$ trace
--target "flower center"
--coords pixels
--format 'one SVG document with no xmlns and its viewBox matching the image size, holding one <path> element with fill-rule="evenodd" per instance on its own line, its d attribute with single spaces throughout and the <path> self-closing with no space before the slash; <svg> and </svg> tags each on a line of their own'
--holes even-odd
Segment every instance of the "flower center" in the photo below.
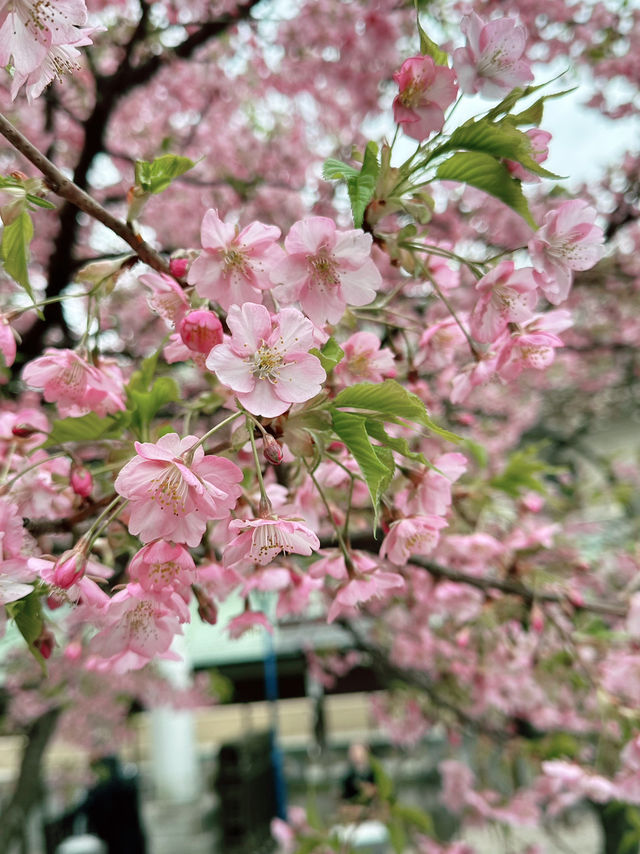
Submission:
<svg viewBox="0 0 640 854">
<path fill-rule="evenodd" d="M 247 260 L 245 255 L 242 251 L 235 248 L 230 248 L 223 253 L 223 275 L 230 275 L 234 273 L 241 275 L 246 275 L 248 270 Z"/>
<path fill-rule="evenodd" d="M 170 583 L 179 575 L 179 568 L 174 561 L 153 563 L 150 568 L 150 576 L 155 581 L 162 584 Z"/>
<path fill-rule="evenodd" d="M 399 100 L 402 105 L 408 109 L 412 109 L 418 106 L 424 88 L 421 80 L 414 80 L 404 89 L 399 94 Z"/>
<path fill-rule="evenodd" d="M 334 288 L 340 284 L 340 280 L 336 270 L 336 265 L 334 259 L 328 256 L 327 252 L 323 250 L 316 255 L 306 257 L 309 265 L 314 284 L 321 289 Z"/>
<path fill-rule="evenodd" d="M 132 610 L 127 613 L 126 618 L 130 634 L 134 636 L 139 636 L 143 634 L 147 634 L 154 617 L 153 608 L 151 603 L 147 601 L 140 601 Z"/>
<path fill-rule="evenodd" d="M 170 464 L 164 473 L 160 476 L 151 480 L 149 488 L 151 499 L 157 501 L 161 510 L 169 510 L 175 517 L 184 515 L 189 488 L 178 468 L 174 465 Z"/>
<path fill-rule="evenodd" d="M 259 379 L 266 379 L 273 383 L 277 383 L 279 373 L 284 361 L 283 355 L 278 350 L 263 343 L 254 354 L 253 359 L 252 373 Z"/>
</svg>

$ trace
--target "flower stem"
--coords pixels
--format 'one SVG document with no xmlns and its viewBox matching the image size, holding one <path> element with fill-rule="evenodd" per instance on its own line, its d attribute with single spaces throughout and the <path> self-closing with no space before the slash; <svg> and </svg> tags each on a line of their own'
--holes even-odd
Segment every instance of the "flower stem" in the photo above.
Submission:
<svg viewBox="0 0 640 854">
<path fill-rule="evenodd" d="M 262 469 L 255 440 L 254 431 L 254 427 L 255 419 L 248 413 L 246 413 L 246 425 L 249 433 L 249 437 L 253 453 L 260 492 L 260 515 L 264 518 L 273 512 L 272 506 L 267 494 L 262 473 Z"/>
</svg>

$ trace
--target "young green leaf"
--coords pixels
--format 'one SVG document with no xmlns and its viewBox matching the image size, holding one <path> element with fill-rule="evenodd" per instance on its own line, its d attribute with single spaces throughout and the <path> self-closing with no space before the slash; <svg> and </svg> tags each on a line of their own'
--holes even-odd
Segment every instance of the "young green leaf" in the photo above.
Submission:
<svg viewBox="0 0 640 854">
<path fill-rule="evenodd" d="M 312 348 L 309 352 L 317 357 L 320 361 L 326 373 L 329 374 L 344 357 L 344 351 L 331 336 L 321 349 L 316 348 Z"/>
<path fill-rule="evenodd" d="M 176 179 L 197 165 L 193 161 L 186 157 L 170 154 L 166 154 L 150 162 L 138 160 L 135 165 L 135 183 L 144 193 L 157 194 L 163 191 Z"/>
<path fill-rule="evenodd" d="M 3 228 L 1 249 L 5 272 L 23 287 L 33 301 L 35 301 L 28 274 L 28 265 L 30 256 L 29 245 L 33 237 L 33 223 L 28 212 L 24 209 L 11 223 Z"/>
<path fill-rule="evenodd" d="M 118 438 L 122 436 L 124 429 L 128 426 L 129 414 L 124 412 L 112 416 L 100 417 L 93 413 L 78 417 L 70 417 L 54 421 L 47 440 L 43 445 L 44 449 L 68 442 L 82 442 Z"/>
<path fill-rule="evenodd" d="M 538 228 L 532 216 L 526 199 L 522 191 L 520 181 L 512 177 L 506 167 L 492 156 L 483 152 L 460 152 L 455 154 L 439 166 L 436 173 L 437 179 L 466 183 L 495 197 L 509 206 L 525 220 L 534 229 Z"/>
<path fill-rule="evenodd" d="M 41 606 L 40 597 L 35 590 L 24 598 L 13 602 L 6 606 L 7 613 L 15 622 L 18 629 L 24 638 L 32 654 L 44 668 L 45 660 L 35 645 L 36 640 L 40 637 L 44 624 Z"/>
<path fill-rule="evenodd" d="M 420 50 L 421 54 L 430 56 L 436 65 L 448 66 L 448 54 L 444 51 L 427 35 L 420 22 L 418 13 L 416 19 L 420 42 Z"/>
<path fill-rule="evenodd" d="M 323 178 L 326 180 L 345 180 L 356 177 L 360 174 L 359 170 L 341 161 L 334 158 L 328 158 L 323 165 Z"/>
</svg>

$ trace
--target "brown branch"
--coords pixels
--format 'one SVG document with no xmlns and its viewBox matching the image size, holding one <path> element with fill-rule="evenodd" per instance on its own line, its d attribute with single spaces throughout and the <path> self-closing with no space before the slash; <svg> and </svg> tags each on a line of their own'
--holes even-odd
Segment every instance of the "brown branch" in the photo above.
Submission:
<svg viewBox="0 0 640 854">
<path fill-rule="evenodd" d="M 44 175 L 51 190 L 68 202 L 103 224 L 121 238 L 131 247 L 141 260 L 159 272 L 169 273 L 169 263 L 123 222 L 112 215 L 106 209 L 68 178 L 0 113 L 0 133 Z"/>
<path fill-rule="evenodd" d="M 518 581 L 471 575 L 442 565 L 433 561 L 429 561 L 413 556 L 409 564 L 424 569 L 436 578 L 443 578 L 450 581 L 471 586 L 488 594 L 493 591 L 497 591 L 520 598 L 529 606 L 539 603 L 570 605 L 573 610 L 600 614 L 624 619 L 629 609 L 622 603 L 604 603 L 586 602 L 579 604 L 566 594 L 532 589 Z M 378 554 L 379 545 L 370 534 L 362 534 L 351 538 L 350 543 L 352 547 Z M 337 547 L 337 543 L 333 539 L 321 540 L 321 548 Z"/>
</svg>

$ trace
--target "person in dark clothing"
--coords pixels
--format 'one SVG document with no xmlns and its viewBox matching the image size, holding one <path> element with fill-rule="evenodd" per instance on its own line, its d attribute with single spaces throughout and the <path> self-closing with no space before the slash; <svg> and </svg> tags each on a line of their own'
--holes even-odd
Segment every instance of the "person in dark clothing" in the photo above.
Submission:
<svg viewBox="0 0 640 854">
<path fill-rule="evenodd" d="M 89 791 L 84 801 L 75 811 L 77 815 L 85 815 L 87 824 L 87 831 L 98 837 L 106 843 L 108 854 L 146 854 L 146 841 L 140 818 L 138 785 L 136 779 L 125 777 L 122 773 L 119 761 L 115 756 L 106 756 L 94 761 L 92 767 L 98 778 L 97 783 Z"/>
<path fill-rule="evenodd" d="M 375 791 L 375 776 L 369 760 L 369 755 L 366 745 L 359 743 L 353 743 L 349 749 L 349 765 L 347 774 L 343 780 L 342 787 L 342 799 L 351 803 L 366 805 L 372 802 Z"/>
</svg>

